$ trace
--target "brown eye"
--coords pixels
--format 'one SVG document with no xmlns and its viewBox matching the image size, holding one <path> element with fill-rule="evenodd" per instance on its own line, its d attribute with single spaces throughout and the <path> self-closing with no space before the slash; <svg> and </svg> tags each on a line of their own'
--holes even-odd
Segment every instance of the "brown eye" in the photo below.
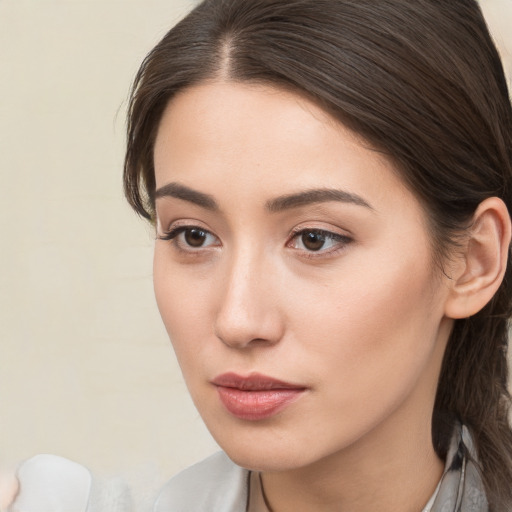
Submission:
<svg viewBox="0 0 512 512">
<path fill-rule="evenodd" d="M 324 246 L 326 241 L 326 237 L 320 232 L 314 231 L 304 231 L 301 236 L 302 243 L 305 248 L 310 251 L 317 251 L 321 250 Z"/>
<path fill-rule="evenodd" d="M 219 247 L 222 245 L 217 237 L 212 233 L 200 227 L 194 226 L 179 226 L 158 237 L 160 240 L 169 241 L 177 248 L 184 251 L 194 252 L 212 247 Z"/>
<path fill-rule="evenodd" d="M 194 228 L 185 230 L 184 235 L 185 242 L 190 246 L 196 248 L 202 247 L 207 239 L 207 232 L 200 229 Z"/>
<path fill-rule="evenodd" d="M 305 229 L 297 231 L 286 246 L 299 250 L 302 255 L 307 257 L 319 256 L 330 257 L 336 254 L 353 242 L 352 238 L 348 236 L 326 230 L 318 229 Z"/>
</svg>

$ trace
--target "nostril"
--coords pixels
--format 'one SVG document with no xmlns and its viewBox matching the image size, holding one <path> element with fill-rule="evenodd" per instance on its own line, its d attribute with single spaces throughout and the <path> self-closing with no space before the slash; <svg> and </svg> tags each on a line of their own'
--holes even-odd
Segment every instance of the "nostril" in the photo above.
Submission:
<svg viewBox="0 0 512 512">
<path fill-rule="evenodd" d="M 242 323 L 240 322 L 227 324 L 225 323 L 217 323 L 214 330 L 214 334 L 221 342 L 227 346 L 238 349 L 273 344 L 279 341 L 282 336 L 283 331 L 281 323 L 278 317 L 274 316 L 273 318 L 269 317 L 260 321 Z"/>
<path fill-rule="evenodd" d="M 245 332 L 240 329 L 222 329 L 216 329 L 215 332 L 216 337 L 225 345 L 234 348 L 244 348 L 249 345 L 258 344 L 265 340 L 261 339 L 263 338 L 253 336 L 249 332 Z"/>
</svg>

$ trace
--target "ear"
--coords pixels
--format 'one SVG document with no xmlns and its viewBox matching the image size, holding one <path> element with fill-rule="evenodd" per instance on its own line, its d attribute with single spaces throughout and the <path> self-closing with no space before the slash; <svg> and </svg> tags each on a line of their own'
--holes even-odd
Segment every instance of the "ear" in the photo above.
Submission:
<svg viewBox="0 0 512 512">
<path fill-rule="evenodd" d="M 461 253 L 456 256 L 452 270 L 449 295 L 445 305 L 445 316 L 455 319 L 467 318 L 477 313 L 490 301 L 500 286 L 506 269 L 511 237 L 511 220 L 506 206 L 501 199 L 493 197 L 485 200 L 480 204 L 475 213 L 472 224 L 468 230 L 466 242 Z"/>
</svg>

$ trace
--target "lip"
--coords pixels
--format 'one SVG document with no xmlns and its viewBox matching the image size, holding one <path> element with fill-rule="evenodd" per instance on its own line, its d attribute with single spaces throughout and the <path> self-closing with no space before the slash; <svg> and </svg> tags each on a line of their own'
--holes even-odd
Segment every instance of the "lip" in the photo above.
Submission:
<svg viewBox="0 0 512 512">
<path fill-rule="evenodd" d="M 231 414 L 240 419 L 252 421 L 258 421 L 272 417 L 300 398 L 307 388 L 303 386 L 283 381 L 257 373 L 253 373 L 247 376 L 241 376 L 234 373 L 225 373 L 215 378 L 211 383 L 216 386 L 221 402 Z"/>
</svg>

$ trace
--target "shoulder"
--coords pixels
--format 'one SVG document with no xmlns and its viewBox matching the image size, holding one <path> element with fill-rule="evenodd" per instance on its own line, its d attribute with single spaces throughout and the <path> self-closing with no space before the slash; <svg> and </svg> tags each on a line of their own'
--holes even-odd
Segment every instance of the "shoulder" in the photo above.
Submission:
<svg viewBox="0 0 512 512">
<path fill-rule="evenodd" d="M 154 512 L 245 512 L 246 508 L 248 487 L 248 471 L 234 464 L 224 452 L 219 452 L 181 472 L 167 483 L 162 490 L 155 504 Z"/>
</svg>

